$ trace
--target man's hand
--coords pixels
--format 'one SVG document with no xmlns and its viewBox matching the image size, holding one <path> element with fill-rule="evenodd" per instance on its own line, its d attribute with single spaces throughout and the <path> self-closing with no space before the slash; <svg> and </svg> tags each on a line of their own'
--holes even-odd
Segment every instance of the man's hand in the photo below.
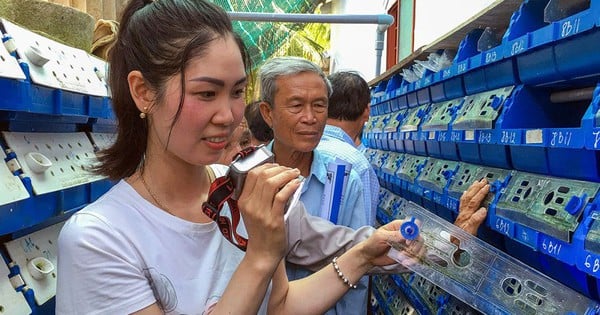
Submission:
<svg viewBox="0 0 600 315">
<path fill-rule="evenodd" d="M 485 178 L 473 183 L 462 195 L 460 199 L 459 210 L 458 216 L 454 223 L 454 224 L 472 235 L 476 235 L 479 227 L 484 221 L 487 215 L 487 210 L 485 207 L 481 207 L 481 204 L 489 192 L 490 186 Z"/>
</svg>

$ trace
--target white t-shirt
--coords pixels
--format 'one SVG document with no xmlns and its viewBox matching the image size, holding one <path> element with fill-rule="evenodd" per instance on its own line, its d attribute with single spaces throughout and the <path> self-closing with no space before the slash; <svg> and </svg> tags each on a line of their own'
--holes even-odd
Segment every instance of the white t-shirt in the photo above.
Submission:
<svg viewBox="0 0 600 315">
<path fill-rule="evenodd" d="M 65 223 L 58 240 L 58 281 L 56 299 L 56 314 L 126 314 L 140 310 L 156 302 L 160 305 L 166 314 L 202 314 L 218 301 L 245 254 L 224 238 L 214 222 L 203 224 L 189 222 L 169 214 L 144 199 L 125 181 L 120 181 L 108 192 L 96 201 L 75 214 Z M 217 177 L 222 176 L 227 167 L 212 167 Z M 265 298 L 259 313 L 267 313 Z"/>
</svg>

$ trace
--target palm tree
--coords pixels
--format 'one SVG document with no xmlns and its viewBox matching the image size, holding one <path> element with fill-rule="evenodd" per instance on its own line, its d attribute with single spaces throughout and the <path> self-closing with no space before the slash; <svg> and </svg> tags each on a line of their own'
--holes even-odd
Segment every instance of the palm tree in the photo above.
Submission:
<svg viewBox="0 0 600 315">
<path fill-rule="evenodd" d="M 328 69 L 328 59 L 325 55 L 326 51 L 330 48 L 330 25 L 325 23 L 306 23 L 302 28 L 295 30 L 292 28 L 288 28 L 286 24 L 280 24 L 279 29 L 283 32 L 289 34 L 289 35 L 283 43 L 281 47 L 276 51 L 274 55 L 279 56 L 283 55 L 303 57 L 321 65 L 321 67 Z M 316 9 L 314 14 L 320 14 L 319 8 Z"/>
<path fill-rule="evenodd" d="M 249 102 L 258 98 L 258 93 L 256 81 L 256 71 L 265 60 L 274 56 L 296 56 L 305 58 L 312 61 L 321 66 L 323 70 L 327 73 L 329 69 L 329 58 L 326 53 L 330 47 L 330 25 L 325 23 L 312 23 L 300 24 L 276 22 L 265 26 L 257 25 L 253 27 L 259 28 L 262 27 L 270 30 L 261 34 L 255 41 L 253 38 L 248 46 L 248 37 L 245 38 L 253 60 L 253 64 L 247 96 Z M 317 7 L 313 14 L 320 14 L 320 7 Z"/>
</svg>

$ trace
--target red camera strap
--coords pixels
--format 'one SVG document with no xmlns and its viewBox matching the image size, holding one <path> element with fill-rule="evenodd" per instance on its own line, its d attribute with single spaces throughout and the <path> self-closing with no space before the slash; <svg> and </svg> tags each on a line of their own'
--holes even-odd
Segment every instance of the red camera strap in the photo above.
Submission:
<svg viewBox="0 0 600 315">
<path fill-rule="evenodd" d="M 226 239 L 243 251 L 246 250 L 248 240 L 237 233 L 237 229 L 240 221 L 240 213 L 237 201 L 231 198 L 234 190 L 234 186 L 229 176 L 226 175 L 218 178 L 211 184 L 207 201 L 203 203 L 202 209 L 205 214 L 217 223 L 221 232 Z M 233 159 L 244 158 L 258 148 L 251 146 L 237 153 Z M 226 216 L 221 216 L 220 213 L 226 201 L 229 206 L 231 214 L 231 220 Z"/>
</svg>

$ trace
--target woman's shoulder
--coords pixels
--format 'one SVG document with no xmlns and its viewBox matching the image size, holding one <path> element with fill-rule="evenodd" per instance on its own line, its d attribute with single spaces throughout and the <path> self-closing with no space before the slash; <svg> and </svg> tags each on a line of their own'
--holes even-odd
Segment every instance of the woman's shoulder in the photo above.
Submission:
<svg viewBox="0 0 600 315">
<path fill-rule="evenodd" d="M 121 180 L 114 185 L 111 189 L 101 196 L 98 199 L 72 215 L 67 222 L 71 226 L 76 229 L 79 227 L 83 228 L 92 225 L 99 227 L 107 227 L 111 225 L 110 222 L 117 222 L 116 217 L 123 216 L 128 212 L 123 209 L 136 204 L 136 200 L 139 196 L 127 182 Z"/>
<path fill-rule="evenodd" d="M 117 183 L 107 192 L 95 201 L 72 215 L 64 224 L 61 230 L 59 241 L 65 245 L 69 244 L 76 246 L 86 243 L 91 242 L 98 244 L 103 243 L 110 243 L 110 240 L 118 239 L 125 234 L 124 231 L 135 231 L 140 230 L 145 218 L 142 210 L 143 206 L 141 198 L 127 182 L 122 180 Z"/>
</svg>

